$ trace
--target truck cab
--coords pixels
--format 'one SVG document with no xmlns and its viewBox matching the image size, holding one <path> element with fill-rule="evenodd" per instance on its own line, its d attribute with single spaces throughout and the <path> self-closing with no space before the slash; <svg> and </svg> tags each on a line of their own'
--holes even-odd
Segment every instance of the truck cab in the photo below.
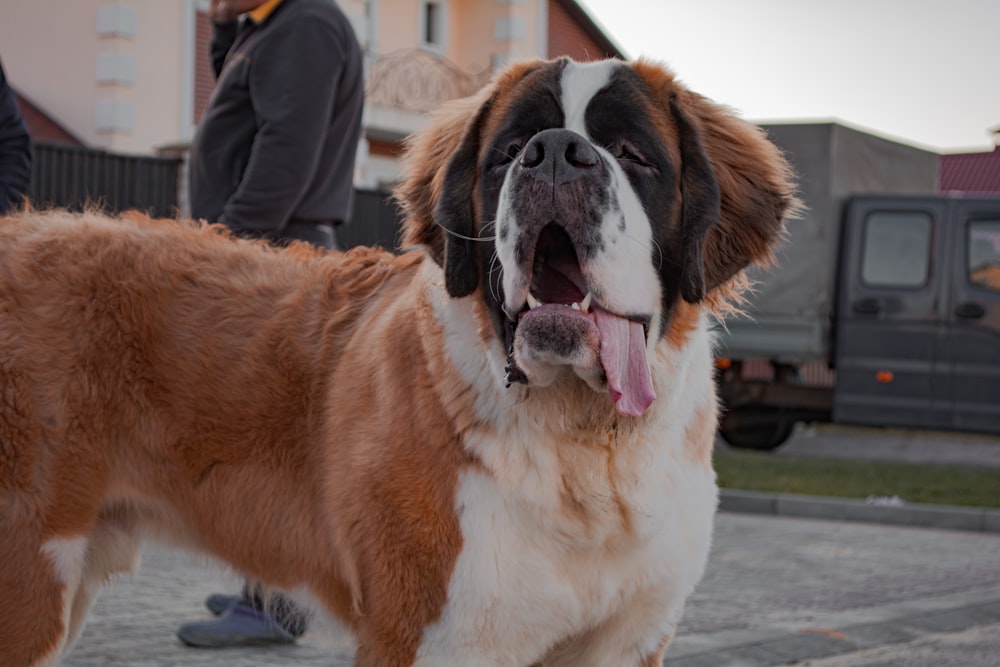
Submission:
<svg viewBox="0 0 1000 667">
<path fill-rule="evenodd" d="M 858 196 L 848 200 L 843 220 L 838 289 L 833 328 L 833 366 L 836 372 L 833 394 L 832 418 L 833 422 L 1000 433 L 1000 199 L 935 196 L 898 196 Z"/>
</svg>

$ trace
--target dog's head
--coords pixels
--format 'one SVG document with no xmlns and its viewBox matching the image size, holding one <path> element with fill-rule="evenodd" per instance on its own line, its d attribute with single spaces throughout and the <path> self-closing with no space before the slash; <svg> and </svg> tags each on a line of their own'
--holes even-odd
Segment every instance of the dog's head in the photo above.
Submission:
<svg viewBox="0 0 1000 667">
<path fill-rule="evenodd" d="M 640 416 L 654 398 L 646 354 L 666 332 L 681 303 L 698 304 L 728 289 L 748 264 L 767 260 L 783 229 L 782 219 L 796 203 L 788 165 L 763 132 L 679 84 L 670 72 L 657 65 L 610 60 L 584 64 L 564 59 L 513 65 L 477 96 L 450 104 L 407 147 L 406 178 L 396 193 L 406 215 L 404 244 L 426 246 L 434 260 L 443 267 L 447 291 L 455 298 L 477 293 L 484 301 L 509 352 L 508 379 L 543 386 L 570 369 L 595 388 L 609 391 L 619 413 Z"/>
</svg>

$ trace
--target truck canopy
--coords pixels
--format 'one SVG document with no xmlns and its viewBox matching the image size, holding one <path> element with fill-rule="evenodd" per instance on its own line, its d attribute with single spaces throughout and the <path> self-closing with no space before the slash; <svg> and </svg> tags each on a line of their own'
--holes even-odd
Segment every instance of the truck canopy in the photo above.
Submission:
<svg viewBox="0 0 1000 667">
<path fill-rule="evenodd" d="M 798 177 L 799 195 L 806 207 L 800 218 L 787 221 L 788 239 L 776 253 L 777 266 L 768 270 L 750 269 L 751 276 L 757 283 L 746 308 L 747 316 L 729 318 L 720 338 L 720 354 L 734 358 L 765 358 L 786 363 L 828 360 L 842 213 L 848 196 L 865 193 L 906 194 L 936 192 L 940 158 L 936 153 L 891 141 L 834 122 L 797 124 L 761 124 L 772 141 L 784 151 Z"/>
</svg>

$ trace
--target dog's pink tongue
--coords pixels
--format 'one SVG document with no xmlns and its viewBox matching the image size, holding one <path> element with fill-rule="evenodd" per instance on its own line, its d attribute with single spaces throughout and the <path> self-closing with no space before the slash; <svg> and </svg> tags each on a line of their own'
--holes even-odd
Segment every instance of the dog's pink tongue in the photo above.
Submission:
<svg viewBox="0 0 1000 667">
<path fill-rule="evenodd" d="M 593 311 L 600 336 L 600 355 L 607 379 L 609 393 L 619 415 L 642 416 L 655 397 L 646 356 L 644 331 L 641 324 L 612 314 L 595 307 Z"/>
</svg>

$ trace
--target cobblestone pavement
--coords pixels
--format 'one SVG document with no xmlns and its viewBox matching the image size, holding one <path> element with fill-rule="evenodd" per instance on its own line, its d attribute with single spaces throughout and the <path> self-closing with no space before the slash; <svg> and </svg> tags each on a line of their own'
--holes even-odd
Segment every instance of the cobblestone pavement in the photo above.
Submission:
<svg viewBox="0 0 1000 667">
<path fill-rule="evenodd" d="M 950 633 L 937 633 L 912 641 L 875 648 L 846 655 L 804 662 L 810 667 L 960 667 L 993 666 L 1000 664 L 1000 624 L 993 623 L 973 627 L 965 631 Z"/>
<path fill-rule="evenodd" d="M 204 598 L 211 592 L 237 593 L 242 580 L 223 565 L 181 552 L 150 544 L 145 547 L 139 572 L 135 575 L 125 575 L 113 581 L 101 591 L 82 634 L 70 654 L 61 664 L 65 667 L 174 667 L 185 666 L 265 667 L 291 665 L 312 665 L 330 667 L 348 667 L 352 666 L 350 642 L 347 637 L 328 623 L 310 631 L 295 645 L 262 648 L 194 649 L 182 645 L 175 635 L 178 625 L 190 621 L 211 619 L 211 615 L 203 605 Z"/>
<path fill-rule="evenodd" d="M 691 600 L 665 664 L 673 667 L 796 664 L 826 667 L 900 665 L 988 665 L 1000 646 L 1000 537 L 994 535 L 730 514 L 718 516 L 715 545 L 705 579 Z M 350 666 L 350 640 L 331 626 L 311 629 L 297 645 L 277 648 L 205 650 L 183 647 L 173 634 L 180 623 L 209 617 L 201 602 L 210 591 L 237 591 L 238 577 L 179 552 L 151 546 L 146 549 L 140 574 L 115 581 L 102 592 L 83 635 L 64 664 L 68 667 L 169 667 L 184 665 L 242 667 L 301 665 Z"/>
<path fill-rule="evenodd" d="M 880 646 L 896 646 L 922 641 L 946 653 L 953 650 L 946 641 L 950 635 L 1000 621 L 1000 536 L 826 521 L 721 514 L 718 521 L 716 543 L 705 578 L 691 599 L 665 664 L 674 667 L 707 667 L 810 664 L 809 660 L 840 656 L 824 665 L 911 664 L 907 662 L 867 662 L 861 653 Z M 960 661 L 955 663 L 973 666 L 997 663 Z M 983 644 L 969 640 L 969 651 Z"/>
</svg>

